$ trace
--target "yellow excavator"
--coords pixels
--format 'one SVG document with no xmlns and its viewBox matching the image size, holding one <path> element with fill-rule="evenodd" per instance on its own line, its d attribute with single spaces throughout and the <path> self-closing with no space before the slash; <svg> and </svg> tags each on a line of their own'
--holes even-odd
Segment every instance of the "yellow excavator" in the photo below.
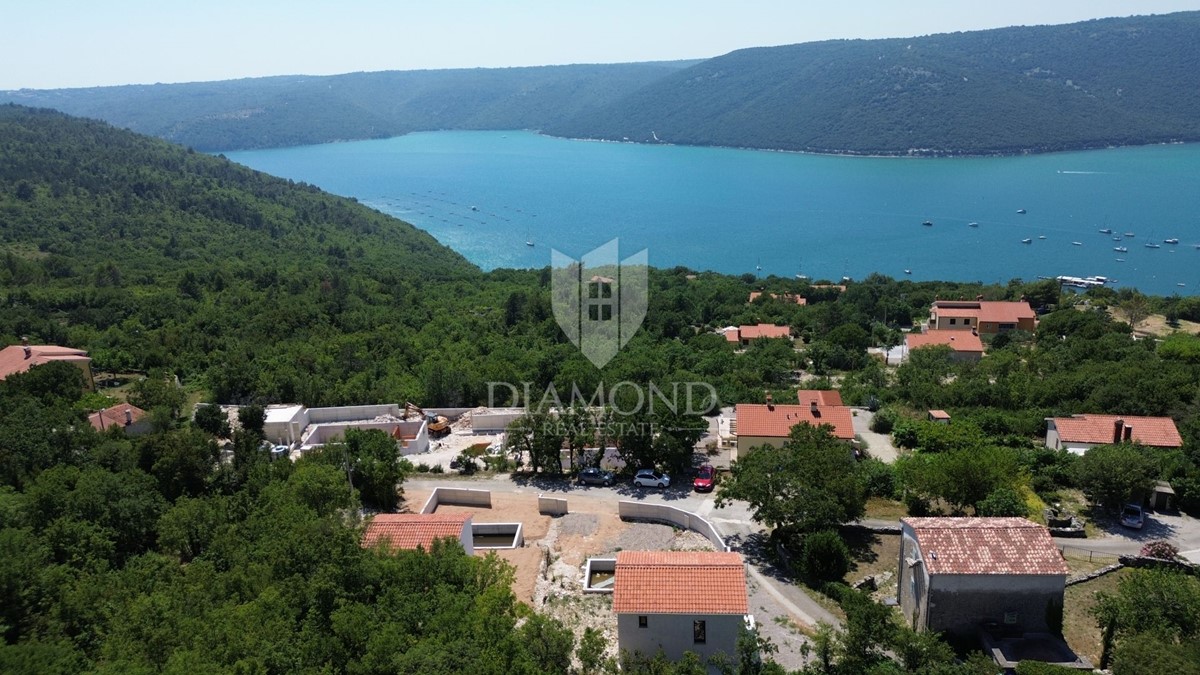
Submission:
<svg viewBox="0 0 1200 675">
<path fill-rule="evenodd" d="M 410 402 L 406 402 L 405 406 L 404 419 L 407 420 L 410 414 L 424 418 L 427 423 L 427 429 L 428 433 L 431 438 L 440 438 L 449 434 L 451 430 L 449 419 L 445 416 L 435 414 L 424 410 L 420 407 Z"/>
</svg>

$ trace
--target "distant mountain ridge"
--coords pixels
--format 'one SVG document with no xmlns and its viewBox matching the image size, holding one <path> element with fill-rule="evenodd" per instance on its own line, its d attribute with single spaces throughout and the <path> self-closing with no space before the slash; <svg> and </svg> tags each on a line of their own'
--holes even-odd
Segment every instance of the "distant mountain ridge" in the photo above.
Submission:
<svg viewBox="0 0 1200 675">
<path fill-rule="evenodd" d="M 895 39 L 830 41 L 740 50 L 704 61 L 462 70 L 361 73 L 323 77 L 276 77 L 206 83 L 0 92 L 0 100 L 56 108 L 207 150 L 261 148 L 392 136 L 419 130 L 533 128 L 557 136 L 836 153 L 896 155 L 1005 154 L 1200 140 L 1200 11 L 1164 15 L 1106 19 L 1054 26 L 1019 27 Z"/>
</svg>

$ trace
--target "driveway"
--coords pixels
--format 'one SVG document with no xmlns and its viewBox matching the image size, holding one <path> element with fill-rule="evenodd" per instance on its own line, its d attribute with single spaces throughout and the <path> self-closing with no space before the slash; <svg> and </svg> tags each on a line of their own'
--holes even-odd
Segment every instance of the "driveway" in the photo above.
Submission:
<svg viewBox="0 0 1200 675">
<path fill-rule="evenodd" d="M 1167 540 L 1179 548 L 1182 555 L 1194 563 L 1200 564 L 1200 519 L 1176 512 L 1170 513 L 1149 511 L 1143 529 L 1135 530 L 1121 526 L 1114 515 L 1110 520 L 1096 521 L 1095 525 L 1104 531 L 1104 537 L 1081 539 L 1056 539 L 1056 543 L 1080 549 L 1120 555 L 1136 555 L 1145 543 L 1158 540 Z"/>
<path fill-rule="evenodd" d="M 889 464 L 893 463 L 899 455 L 893 444 L 889 434 L 880 434 L 870 430 L 871 423 L 874 419 L 875 413 L 863 408 L 855 407 L 852 418 L 854 431 L 867 443 L 867 449 L 870 456 Z"/>
</svg>

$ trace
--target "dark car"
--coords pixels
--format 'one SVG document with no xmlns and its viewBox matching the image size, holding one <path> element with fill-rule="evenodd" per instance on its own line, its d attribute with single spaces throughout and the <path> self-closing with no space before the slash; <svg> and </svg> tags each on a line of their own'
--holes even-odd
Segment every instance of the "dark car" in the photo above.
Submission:
<svg viewBox="0 0 1200 675">
<path fill-rule="evenodd" d="M 715 486 L 717 473 L 712 465 L 704 465 L 700 467 L 697 475 L 693 482 L 694 489 L 698 492 L 711 492 Z"/>
<path fill-rule="evenodd" d="M 581 485 L 596 485 L 611 486 L 614 482 L 614 477 L 611 472 L 602 470 L 598 468 L 593 467 L 580 470 L 576 481 Z"/>
</svg>

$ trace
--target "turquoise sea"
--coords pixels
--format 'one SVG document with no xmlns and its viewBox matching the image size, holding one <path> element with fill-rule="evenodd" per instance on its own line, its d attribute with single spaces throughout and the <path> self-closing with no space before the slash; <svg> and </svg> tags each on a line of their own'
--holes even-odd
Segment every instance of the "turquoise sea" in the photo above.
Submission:
<svg viewBox="0 0 1200 675">
<path fill-rule="evenodd" d="M 1005 282 L 1012 278 L 1102 275 L 1153 294 L 1200 294 L 1200 145 L 1171 145 L 997 158 L 913 159 L 821 156 L 778 152 L 564 140 L 521 131 L 416 133 L 392 139 L 225 153 L 232 160 L 272 174 L 311 183 L 418 225 L 483 268 L 547 266 L 552 248 L 576 258 L 613 238 L 620 238 L 622 258 L 644 248 L 655 267 L 686 266 L 697 270 L 835 279 L 879 273 L 910 278 Z M 1112 228 L 1119 241 L 1097 230 Z"/>
</svg>

